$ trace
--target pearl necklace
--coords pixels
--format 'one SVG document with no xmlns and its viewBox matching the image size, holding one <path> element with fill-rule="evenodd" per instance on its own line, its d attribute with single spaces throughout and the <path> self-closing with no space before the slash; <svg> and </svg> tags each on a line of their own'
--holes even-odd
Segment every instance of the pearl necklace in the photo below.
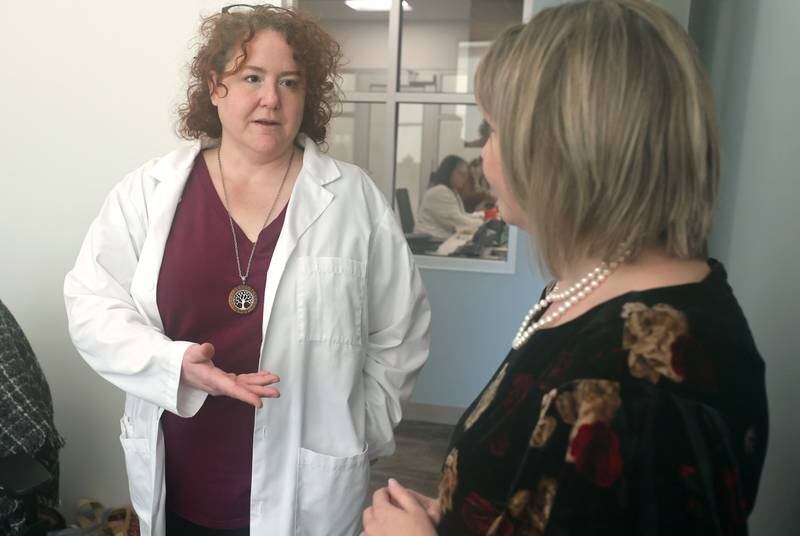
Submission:
<svg viewBox="0 0 800 536">
<path fill-rule="evenodd" d="M 610 263 L 603 262 L 588 273 L 570 288 L 560 292 L 558 284 L 527 313 L 512 343 L 512 348 L 518 350 L 525 345 L 535 331 L 565 314 L 569 309 L 587 296 L 595 289 L 631 254 L 627 249 L 617 260 Z M 545 315 L 537 321 L 532 322 L 533 317 L 540 311 L 557 302 L 563 302 L 556 310 Z"/>
</svg>

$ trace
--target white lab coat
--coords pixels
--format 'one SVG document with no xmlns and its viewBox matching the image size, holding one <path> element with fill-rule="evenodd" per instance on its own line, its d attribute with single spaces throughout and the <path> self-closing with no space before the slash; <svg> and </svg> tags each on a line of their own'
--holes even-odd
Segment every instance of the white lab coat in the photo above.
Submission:
<svg viewBox="0 0 800 536">
<path fill-rule="evenodd" d="M 393 429 L 401 419 L 401 401 L 409 397 L 418 372 L 428 356 L 430 337 L 430 306 L 412 256 L 387 202 L 368 176 L 357 167 L 321 154 L 314 142 L 306 141 L 303 162 L 268 272 L 264 300 L 260 368 L 280 374 L 280 399 L 268 399 L 255 414 L 251 493 L 251 534 L 349 535 L 357 532 L 369 477 L 369 459 L 390 455 L 394 451 Z M 202 146 L 199 142 L 152 161 L 128 175 L 109 195 L 82 246 L 75 265 L 65 279 L 65 295 L 70 333 L 77 350 L 95 371 L 127 393 L 120 437 L 126 461 L 132 504 L 141 519 L 142 536 L 165 534 L 164 445 L 159 416 L 166 410 L 191 419 L 205 401 L 206 394 L 180 382 L 182 356 L 192 341 L 172 341 L 165 336 L 156 301 L 156 287 L 164 250 L 174 214 L 195 158 Z"/>
</svg>

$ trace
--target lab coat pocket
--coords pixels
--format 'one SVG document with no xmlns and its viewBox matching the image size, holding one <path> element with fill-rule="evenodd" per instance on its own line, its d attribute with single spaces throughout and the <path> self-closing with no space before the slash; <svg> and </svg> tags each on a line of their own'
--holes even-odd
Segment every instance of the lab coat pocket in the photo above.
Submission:
<svg viewBox="0 0 800 536">
<path fill-rule="evenodd" d="M 300 272 L 297 285 L 297 320 L 298 336 L 301 341 L 310 341 L 352 346 L 360 346 L 362 342 L 362 313 L 365 290 L 365 263 L 345 258 L 313 257 L 300 257 L 299 262 Z"/>
<path fill-rule="evenodd" d="M 120 436 L 120 440 L 124 453 L 128 479 L 131 504 L 139 517 L 143 519 L 150 519 L 152 514 L 152 499 L 153 495 L 150 465 L 152 457 L 149 453 L 149 443 L 146 437 L 136 437 L 128 416 L 123 416 L 120 422 L 122 431 Z"/>
<path fill-rule="evenodd" d="M 366 446 L 359 454 L 348 457 L 335 457 L 300 448 L 297 471 L 298 477 L 295 523 L 295 534 L 299 536 L 311 536 L 336 535 L 346 536 L 357 534 L 361 527 L 361 516 L 368 488 L 370 469 Z"/>
</svg>

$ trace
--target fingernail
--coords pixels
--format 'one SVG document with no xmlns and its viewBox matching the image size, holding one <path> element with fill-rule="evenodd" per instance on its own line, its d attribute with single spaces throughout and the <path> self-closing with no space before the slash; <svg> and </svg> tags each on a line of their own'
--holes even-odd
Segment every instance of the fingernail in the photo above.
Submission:
<svg viewBox="0 0 800 536">
<path fill-rule="evenodd" d="M 389 478 L 388 480 L 388 484 L 391 486 L 395 486 L 399 484 L 398 481 L 393 478 Z"/>
</svg>

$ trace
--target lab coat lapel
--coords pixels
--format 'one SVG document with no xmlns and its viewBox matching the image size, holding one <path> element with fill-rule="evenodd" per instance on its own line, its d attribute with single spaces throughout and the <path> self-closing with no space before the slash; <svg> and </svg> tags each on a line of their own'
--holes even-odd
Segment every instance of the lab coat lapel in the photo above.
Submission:
<svg viewBox="0 0 800 536">
<path fill-rule="evenodd" d="M 333 200 L 335 196 L 324 186 L 340 177 L 340 172 L 333 159 L 320 155 L 317 146 L 311 141 L 306 141 L 305 146 L 303 166 L 298 177 L 288 206 L 283 228 L 271 260 L 267 275 L 264 297 L 262 328 L 262 353 L 270 318 L 274 308 L 275 297 L 287 265 L 301 238 L 324 212 Z"/>
<path fill-rule="evenodd" d="M 163 323 L 157 306 L 157 283 L 166 243 L 178 204 L 181 199 L 183 190 L 197 155 L 202 148 L 199 142 L 170 154 L 158 162 L 150 172 L 159 182 L 159 193 L 154 198 L 150 210 L 151 219 L 146 240 L 143 245 L 139 260 L 139 268 L 131 286 L 131 292 L 136 298 L 140 307 L 153 325 L 163 332 Z"/>
</svg>

